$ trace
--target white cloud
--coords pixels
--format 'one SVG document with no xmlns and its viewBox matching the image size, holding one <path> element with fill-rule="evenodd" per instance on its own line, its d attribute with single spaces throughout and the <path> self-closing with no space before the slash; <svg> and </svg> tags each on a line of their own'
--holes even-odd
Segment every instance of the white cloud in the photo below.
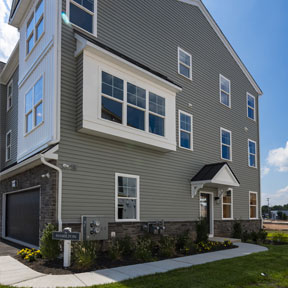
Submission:
<svg viewBox="0 0 288 288">
<path fill-rule="evenodd" d="M 286 145 L 284 148 L 282 147 L 272 150 L 270 150 L 268 156 L 267 160 L 270 165 L 273 166 L 277 167 L 280 172 L 287 172 L 288 170 L 288 142 L 287 140 Z"/>
<path fill-rule="evenodd" d="M 0 61 L 7 62 L 7 60 L 17 42 L 19 38 L 19 34 L 16 28 L 12 26 L 7 23 L 9 18 L 11 3 L 12 5 L 12 0 L 0 0 Z"/>
<path fill-rule="evenodd" d="M 266 167 L 262 167 L 261 170 L 261 175 L 262 179 L 265 175 L 269 174 L 270 170 L 270 168 L 265 166 Z"/>
<path fill-rule="evenodd" d="M 262 199 L 261 202 L 262 205 L 267 205 L 267 198 L 271 199 L 270 200 L 270 206 L 279 205 L 283 205 L 288 203 L 288 186 L 285 187 L 280 189 L 274 192 L 268 193 L 262 193 L 261 198 Z"/>
</svg>

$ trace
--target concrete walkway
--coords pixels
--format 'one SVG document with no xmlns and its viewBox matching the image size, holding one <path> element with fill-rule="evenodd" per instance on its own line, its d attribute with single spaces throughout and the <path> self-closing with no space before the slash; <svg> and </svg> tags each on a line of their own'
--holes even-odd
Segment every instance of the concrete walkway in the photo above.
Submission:
<svg viewBox="0 0 288 288">
<path fill-rule="evenodd" d="M 0 240 L 0 256 L 12 256 L 16 255 L 19 247 L 20 250 L 20 246 L 9 243 L 11 242 L 6 241 L 4 242 L 1 238 Z"/>
<path fill-rule="evenodd" d="M 82 287 L 87 286 L 112 283 L 146 275 L 161 273 L 180 268 L 183 268 L 215 261 L 225 259 L 248 255 L 252 253 L 267 251 L 268 249 L 261 246 L 243 243 L 235 243 L 238 247 L 238 248 L 189 256 L 141 264 L 132 265 L 109 269 L 99 270 L 94 272 L 90 272 L 66 275 L 48 275 L 36 272 L 13 258 L 9 256 L 4 256 L 0 257 L 0 284 L 10 285 L 17 287 L 44 287 Z"/>
</svg>

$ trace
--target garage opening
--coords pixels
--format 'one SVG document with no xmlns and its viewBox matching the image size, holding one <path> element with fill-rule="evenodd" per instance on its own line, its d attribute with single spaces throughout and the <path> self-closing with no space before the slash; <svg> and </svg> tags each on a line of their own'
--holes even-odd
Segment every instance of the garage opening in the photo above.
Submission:
<svg viewBox="0 0 288 288">
<path fill-rule="evenodd" d="M 28 191 L 6 194 L 6 215 L 5 236 L 19 241 L 34 245 L 35 246 L 39 246 L 39 226 L 40 204 L 40 190 L 38 189 L 28 190 Z"/>
</svg>

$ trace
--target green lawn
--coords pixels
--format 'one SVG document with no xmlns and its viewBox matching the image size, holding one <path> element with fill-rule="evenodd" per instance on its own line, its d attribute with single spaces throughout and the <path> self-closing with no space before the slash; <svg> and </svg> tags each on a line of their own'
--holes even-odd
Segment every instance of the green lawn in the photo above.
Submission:
<svg viewBox="0 0 288 288">
<path fill-rule="evenodd" d="M 288 287 L 288 245 L 278 246 L 274 246 L 268 245 L 269 251 L 232 259 L 224 260 L 173 271 L 167 273 L 143 277 L 119 283 L 108 285 L 97 286 L 97 288 L 142 288 L 146 287 L 153 288 L 180 288 L 193 287 L 215 288 L 219 287 L 238 288 L 256 288 Z M 261 273 L 264 273 L 268 276 L 261 276 Z M 2 288 L 5 286 L 0 286 Z"/>
</svg>

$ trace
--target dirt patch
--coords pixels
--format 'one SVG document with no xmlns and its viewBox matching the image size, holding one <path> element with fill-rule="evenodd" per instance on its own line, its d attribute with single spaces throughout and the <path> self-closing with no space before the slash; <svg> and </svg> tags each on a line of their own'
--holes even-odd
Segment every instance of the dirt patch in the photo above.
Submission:
<svg viewBox="0 0 288 288">
<path fill-rule="evenodd" d="M 278 222 L 272 223 L 274 222 L 267 222 L 265 223 L 264 221 L 263 226 L 265 230 L 275 230 L 284 231 L 288 231 L 288 223 Z"/>
</svg>

